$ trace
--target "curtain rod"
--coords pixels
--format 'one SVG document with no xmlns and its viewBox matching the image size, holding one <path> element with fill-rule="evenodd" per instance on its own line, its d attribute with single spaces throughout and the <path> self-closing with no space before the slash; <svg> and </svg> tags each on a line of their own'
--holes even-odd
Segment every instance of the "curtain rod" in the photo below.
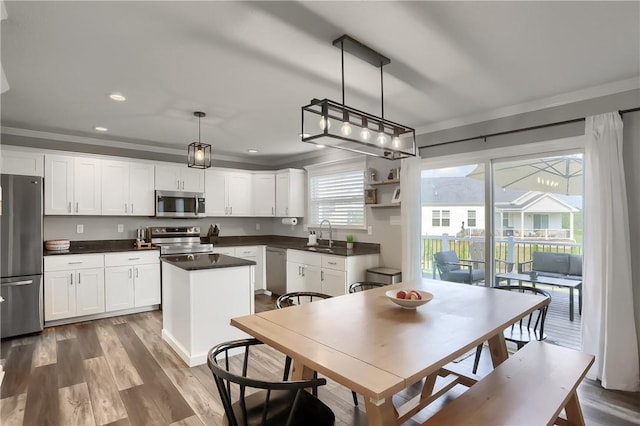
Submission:
<svg viewBox="0 0 640 426">
<path fill-rule="evenodd" d="M 418 150 L 425 148 L 429 148 L 434 147 L 469 141 L 471 140 L 482 139 L 485 143 L 487 138 L 532 130 L 579 122 L 584 121 L 584 117 L 580 118 L 568 120 L 545 124 L 533 126 L 512 130 L 477 136 L 465 138 L 444 142 L 422 146 L 418 147 Z M 618 112 L 621 116 L 626 113 L 640 111 L 640 107 L 624 110 L 619 110 Z"/>
</svg>

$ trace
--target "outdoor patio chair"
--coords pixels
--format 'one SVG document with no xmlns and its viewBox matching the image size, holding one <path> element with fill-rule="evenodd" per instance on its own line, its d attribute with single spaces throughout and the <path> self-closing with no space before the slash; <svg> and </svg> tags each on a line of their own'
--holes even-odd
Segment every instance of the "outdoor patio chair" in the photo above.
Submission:
<svg viewBox="0 0 640 426">
<path fill-rule="evenodd" d="M 460 260 L 454 251 L 443 251 L 434 254 L 434 261 L 442 280 L 454 282 L 472 284 L 484 280 L 485 276 L 485 272 L 484 269 L 474 269 L 472 264 L 485 263 L 477 260 Z"/>
<path fill-rule="evenodd" d="M 551 300 L 551 296 L 547 291 L 532 287 L 526 286 L 496 286 L 495 289 L 507 291 L 515 291 L 543 296 L 546 300 L 543 306 L 537 310 L 529 314 L 527 317 L 521 318 L 519 322 L 515 323 L 503 331 L 505 340 L 516 343 L 518 350 L 531 341 L 536 340 L 542 341 L 548 337 L 544 333 L 544 325 L 547 313 Z M 477 347 L 473 369 L 474 375 L 477 371 L 478 367 L 483 345 L 481 344 Z"/>
<path fill-rule="evenodd" d="M 230 426 L 269 425 L 334 425 L 335 416 L 331 409 L 316 397 L 304 390 L 310 387 L 314 388 L 326 384 L 326 379 L 317 379 L 294 381 L 268 381 L 263 379 L 263 372 L 255 373 L 259 378 L 249 377 L 249 360 L 259 361 L 259 358 L 250 357 L 250 348 L 263 343 L 259 340 L 252 338 L 222 343 L 212 348 L 208 354 L 207 361 L 217 387 L 224 409 L 227 422 Z M 236 354 L 239 350 L 243 351 L 239 361 L 232 361 L 230 355 Z M 239 396 L 236 402 L 232 402 L 232 394 Z"/>
</svg>

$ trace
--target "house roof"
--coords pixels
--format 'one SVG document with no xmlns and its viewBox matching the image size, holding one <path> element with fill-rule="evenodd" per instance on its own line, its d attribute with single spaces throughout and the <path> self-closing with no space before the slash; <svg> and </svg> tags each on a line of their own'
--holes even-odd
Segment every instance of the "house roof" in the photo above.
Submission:
<svg viewBox="0 0 640 426">
<path fill-rule="evenodd" d="M 484 190 L 484 182 L 478 179 L 467 177 L 431 177 L 422 179 L 422 205 L 454 206 L 484 205 L 485 201 Z M 494 199 L 496 206 L 503 209 L 522 210 L 546 198 L 552 198 L 570 210 L 576 211 L 582 209 L 582 197 L 522 190 L 503 188 L 494 184 Z"/>
</svg>

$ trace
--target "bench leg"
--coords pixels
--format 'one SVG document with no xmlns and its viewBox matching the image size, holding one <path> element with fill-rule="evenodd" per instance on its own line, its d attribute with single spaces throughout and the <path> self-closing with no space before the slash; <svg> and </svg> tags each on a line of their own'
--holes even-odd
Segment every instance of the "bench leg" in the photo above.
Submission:
<svg viewBox="0 0 640 426">
<path fill-rule="evenodd" d="M 570 317 L 570 321 L 574 322 L 574 288 L 572 287 L 569 288 L 570 298 L 569 303 Z"/>
<path fill-rule="evenodd" d="M 568 424 L 574 426 L 584 426 L 585 424 L 583 415 L 578 398 L 577 392 L 574 390 L 567 403 L 565 410 L 567 418 Z"/>
</svg>

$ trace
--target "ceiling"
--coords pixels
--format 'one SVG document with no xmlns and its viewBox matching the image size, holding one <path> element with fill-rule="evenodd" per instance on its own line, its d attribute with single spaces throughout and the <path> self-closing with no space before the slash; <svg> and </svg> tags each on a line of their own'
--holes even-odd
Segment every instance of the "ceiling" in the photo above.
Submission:
<svg viewBox="0 0 640 426">
<path fill-rule="evenodd" d="M 213 145 L 214 155 L 273 162 L 318 150 L 315 146 L 299 142 L 301 107 L 314 97 L 341 100 L 340 52 L 330 42 L 346 33 L 392 59 L 384 69 L 385 118 L 425 131 L 444 122 L 465 122 L 511 106 L 557 104 L 568 94 L 585 93 L 598 86 L 600 95 L 640 87 L 640 2 L 191 2 L 111 1 L 105 2 L 5 1 L 8 18 L 2 22 L 1 61 L 11 89 L 2 95 L 1 115 L 3 130 L 23 129 L 103 139 L 105 144 L 127 143 L 145 150 L 166 149 L 186 152 L 186 145 L 198 139 L 198 123 L 193 111 L 207 112 L 201 123 L 202 141 Z M 345 53 L 346 104 L 380 116 L 380 70 Z M 126 102 L 114 102 L 107 97 L 114 91 L 126 95 Z M 95 125 L 108 127 L 106 134 L 94 131 Z M 248 154 L 247 149 L 258 149 L 258 154 Z"/>
</svg>

